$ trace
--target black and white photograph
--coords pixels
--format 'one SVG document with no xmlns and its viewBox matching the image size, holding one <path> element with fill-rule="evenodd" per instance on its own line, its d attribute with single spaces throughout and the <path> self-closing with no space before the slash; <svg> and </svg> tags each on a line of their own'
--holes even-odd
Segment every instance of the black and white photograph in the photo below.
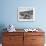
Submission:
<svg viewBox="0 0 46 46">
<path fill-rule="evenodd" d="M 27 7 L 19 7 L 18 10 L 18 20 L 21 21 L 35 21 L 35 8 Z"/>
</svg>

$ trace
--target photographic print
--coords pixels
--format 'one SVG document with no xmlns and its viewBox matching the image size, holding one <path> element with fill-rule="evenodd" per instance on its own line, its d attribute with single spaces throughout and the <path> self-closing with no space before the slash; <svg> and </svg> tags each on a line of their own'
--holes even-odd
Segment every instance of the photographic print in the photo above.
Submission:
<svg viewBox="0 0 46 46">
<path fill-rule="evenodd" d="M 18 10 L 18 14 L 17 12 L 18 16 L 18 21 L 35 21 L 35 8 L 27 7 L 19 7 Z"/>
</svg>

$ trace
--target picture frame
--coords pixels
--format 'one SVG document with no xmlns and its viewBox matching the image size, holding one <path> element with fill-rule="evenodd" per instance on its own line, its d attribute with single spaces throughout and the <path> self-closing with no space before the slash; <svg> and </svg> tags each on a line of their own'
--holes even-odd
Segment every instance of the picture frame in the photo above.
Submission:
<svg viewBox="0 0 46 46">
<path fill-rule="evenodd" d="M 35 8 L 29 7 L 19 7 L 17 11 L 18 19 L 18 21 L 35 21 Z"/>
</svg>

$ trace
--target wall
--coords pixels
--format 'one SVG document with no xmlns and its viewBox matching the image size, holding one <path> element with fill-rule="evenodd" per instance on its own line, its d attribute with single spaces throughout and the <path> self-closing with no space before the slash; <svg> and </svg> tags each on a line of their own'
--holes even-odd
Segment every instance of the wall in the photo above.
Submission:
<svg viewBox="0 0 46 46">
<path fill-rule="evenodd" d="M 0 13 L 1 11 L 0 16 L 0 25 L 3 25 L 3 27 L 9 25 L 9 24 L 13 24 L 16 28 L 23 28 L 21 29 L 26 28 L 28 28 L 31 27 L 29 28 L 34 27 L 32 28 L 36 27 L 39 27 L 40 24 L 40 27 L 45 28 L 46 28 L 46 7 L 45 3 L 46 5 L 46 0 L 0 0 Z M 34 7 L 36 11 L 36 20 L 33 22 L 19 22 L 17 19 L 17 8 L 21 6 L 25 7 L 23 6 L 28 7 Z"/>
<path fill-rule="evenodd" d="M 6 27 L 10 24 L 12 24 L 17 28 L 22 28 L 20 29 L 26 28 L 30 28 L 28 27 L 32 28 L 41 27 L 43 30 L 44 28 L 45 33 L 46 31 L 46 0 L 0 0 L 0 31 L 2 31 L 2 29 Z M 30 7 L 34 7 L 36 11 L 36 20 L 33 22 L 21 22 L 17 21 L 17 8 L 21 6 Z"/>
</svg>

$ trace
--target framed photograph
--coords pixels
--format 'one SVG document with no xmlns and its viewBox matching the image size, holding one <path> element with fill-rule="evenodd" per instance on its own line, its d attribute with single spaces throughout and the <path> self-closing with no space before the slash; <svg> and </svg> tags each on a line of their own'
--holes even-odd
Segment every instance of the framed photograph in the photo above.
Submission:
<svg viewBox="0 0 46 46">
<path fill-rule="evenodd" d="M 27 7 L 19 7 L 17 11 L 18 13 L 17 12 L 18 16 L 18 21 L 35 21 L 35 8 Z"/>
</svg>

